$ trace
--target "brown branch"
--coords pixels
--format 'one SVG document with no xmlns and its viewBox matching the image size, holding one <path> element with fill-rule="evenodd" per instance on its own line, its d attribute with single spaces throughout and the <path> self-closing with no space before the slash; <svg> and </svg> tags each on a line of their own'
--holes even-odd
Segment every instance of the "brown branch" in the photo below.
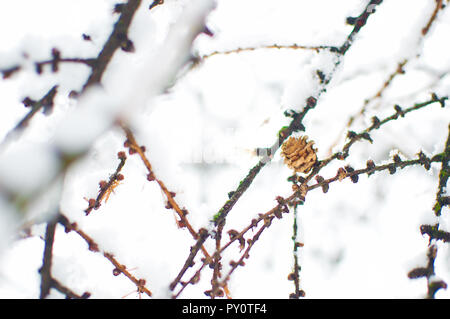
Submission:
<svg viewBox="0 0 450 319">
<path fill-rule="evenodd" d="M 96 199 L 92 198 L 88 200 L 88 205 L 89 205 L 87 209 L 85 209 L 85 215 L 89 215 L 93 208 L 95 210 L 99 209 L 104 198 L 106 197 L 105 203 L 110 193 L 114 191 L 114 189 L 120 181 L 124 179 L 124 176 L 120 173 L 122 169 L 125 164 L 127 158 L 125 152 L 122 151 L 117 154 L 120 162 L 116 170 L 109 178 L 108 182 L 104 181 L 105 180 L 100 181 L 99 185 L 100 189 L 99 193 Z"/>
<path fill-rule="evenodd" d="M 57 72 L 59 67 L 58 68 L 59 63 L 67 63 L 84 64 L 91 68 L 94 66 L 95 60 L 94 58 L 82 59 L 84 58 L 58 58 L 60 59 L 55 59 L 47 60 L 35 63 L 36 71 L 39 74 L 43 73 L 42 72 L 43 66 L 47 65 L 51 65 L 52 69 L 52 72 Z"/>
<path fill-rule="evenodd" d="M 224 245 L 220 249 L 218 255 L 220 256 L 234 241 L 238 240 L 240 244 L 241 250 L 245 247 L 245 242 L 244 235 L 250 230 L 258 226 L 259 223 L 274 214 L 274 211 L 267 212 L 269 213 L 259 215 L 258 218 L 253 219 L 250 225 L 243 229 L 240 233 L 234 230 L 227 231 L 230 236 L 230 240 Z M 201 266 L 191 278 L 189 281 L 185 282 L 179 281 L 182 286 L 176 295 L 172 296 L 176 299 L 189 284 L 196 284 L 200 278 L 200 274 L 203 269 L 206 265 L 215 265 L 213 260 L 212 262 L 207 260 L 207 259 L 203 257 Z M 216 293 L 221 294 L 218 290 L 220 284 L 217 277 L 215 287 L 217 289 Z M 212 290 L 208 291 L 208 295 L 211 295 L 211 292 L 214 291 L 214 287 Z M 193 259 L 194 257 L 189 256 Z M 184 270 L 186 271 L 188 267 Z M 226 286 L 224 286 L 224 291 Z M 184 264 L 187 265 L 187 263 Z"/>
<path fill-rule="evenodd" d="M 112 254 L 107 252 L 104 252 L 103 254 L 105 258 L 109 260 L 115 267 L 114 271 L 113 269 L 113 274 L 116 276 L 122 273 L 129 279 L 137 286 L 137 292 L 140 293 L 144 293 L 151 297 L 152 295 L 151 291 L 145 286 L 146 284 L 146 280 L 144 279 L 139 279 L 137 278 L 128 271 L 125 265 L 120 264 Z"/>
<path fill-rule="evenodd" d="M 245 264 L 244 259 L 248 259 L 250 255 L 249 254 L 251 249 L 257 241 L 265 229 L 266 229 L 271 225 L 272 221 L 275 216 L 269 216 L 264 219 L 264 223 L 258 231 L 253 237 L 252 239 L 247 240 L 247 247 L 246 249 L 237 262 L 233 261 L 230 262 L 231 269 L 228 272 L 224 277 L 224 278 L 219 285 L 223 287 L 226 286 L 228 281 L 235 270 L 240 266 L 244 266 Z"/>
<path fill-rule="evenodd" d="M 156 176 L 150 162 L 145 154 L 145 147 L 139 145 L 136 140 L 132 131 L 127 126 L 121 125 L 126 135 L 127 139 L 124 145 L 129 148 L 130 155 L 131 154 L 137 153 L 140 157 L 148 171 L 147 179 L 150 181 L 156 181 L 166 197 L 167 201 L 166 209 L 174 209 L 180 219 L 177 223 L 180 227 L 186 227 L 192 236 L 198 242 L 192 247 L 199 247 L 192 250 L 189 256 L 176 279 L 169 285 L 172 291 L 180 281 L 187 269 L 191 266 L 197 252 L 201 250 L 205 258 L 208 262 L 212 259 L 203 244 L 208 236 L 208 232 L 201 228 L 198 234 L 194 229 L 187 218 L 188 211 L 184 208 L 182 210 L 174 198 L 176 194 L 168 190 L 163 181 Z"/>
<path fill-rule="evenodd" d="M 292 280 L 294 283 L 294 293 L 291 293 L 289 296 L 290 299 L 298 299 L 305 296 L 305 292 L 300 289 L 300 272 L 301 268 L 298 261 L 298 248 L 304 246 L 297 241 L 298 235 L 298 214 L 297 209 L 298 205 L 296 204 L 293 208 L 294 213 L 293 226 L 293 233 L 292 237 L 293 243 L 293 251 L 294 263 L 293 270 L 288 276 L 288 280 Z"/>
<path fill-rule="evenodd" d="M 442 160 L 440 156 L 435 156 L 431 158 L 426 157 L 421 151 L 418 155 L 419 158 L 414 160 L 408 160 L 402 161 L 398 155 L 394 156 L 394 159 L 392 163 L 376 166 L 370 159 L 367 163 L 367 167 L 363 169 L 354 170 L 351 166 L 347 166 L 338 170 L 337 175 L 331 178 L 327 179 L 319 178 L 316 184 L 307 187 L 307 191 L 309 191 L 321 187 L 324 192 L 326 193 L 330 184 L 337 181 L 341 181 L 346 178 L 350 178 L 353 183 L 357 183 L 359 178 L 358 177 L 359 175 L 366 174 L 369 176 L 376 172 L 381 171 L 389 171 L 390 175 L 395 174 L 398 168 L 402 169 L 409 166 L 418 165 L 423 165 L 428 171 L 430 168 L 430 164 L 434 162 L 441 162 Z"/>
<path fill-rule="evenodd" d="M 53 288 L 64 294 L 67 298 L 78 299 L 86 299 L 90 297 L 90 293 L 86 292 L 81 296 L 80 296 L 68 288 L 63 285 L 57 280 L 52 276 L 51 271 L 53 255 L 53 247 L 55 236 L 55 232 L 59 217 L 58 216 L 47 223 L 45 238 L 45 244 L 43 258 L 43 264 L 39 271 L 41 278 L 41 282 L 40 299 L 45 299 L 49 294 L 51 289 Z"/>
<path fill-rule="evenodd" d="M 136 140 L 132 131 L 126 126 L 122 126 L 123 129 L 126 135 L 127 139 L 124 145 L 130 148 L 130 153 L 132 154 L 137 153 L 140 157 L 148 171 L 147 179 L 150 181 L 156 181 L 165 195 L 167 199 L 168 203 L 167 207 L 175 210 L 182 222 L 186 227 L 191 234 L 194 239 L 198 239 L 198 235 L 189 222 L 186 217 L 187 213 L 188 213 L 186 209 L 181 209 L 177 202 L 174 199 L 175 193 L 169 191 L 162 180 L 158 179 L 154 173 L 152 166 L 150 162 L 145 154 L 145 147 L 139 146 Z"/>
<path fill-rule="evenodd" d="M 445 243 L 450 243 L 450 232 L 447 232 L 439 229 L 440 224 L 431 225 L 427 225 L 425 224 L 420 226 L 420 231 L 422 235 L 429 235 L 430 244 L 432 240 L 438 241 L 441 241 Z"/>
<path fill-rule="evenodd" d="M 2 73 L 2 78 L 5 79 L 6 79 L 10 77 L 15 73 L 20 71 L 22 67 L 20 65 L 17 65 L 3 69 L 0 69 L 0 73 Z"/>
<path fill-rule="evenodd" d="M 140 293 L 144 293 L 151 297 L 152 295 L 151 291 L 146 287 L 146 281 L 143 279 L 139 279 L 134 276 L 127 270 L 126 266 L 119 263 L 115 257 L 111 253 L 107 252 L 103 252 L 103 256 L 111 262 L 115 267 L 113 274 L 118 275 L 122 273 L 131 281 L 137 286 L 137 291 Z M 100 252 L 98 244 L 88 235 L 83 231 L 79 229 L 76 223 L 71 223 L 66 216 L 61 213 L 58 216 L 58 222 L 65 227 L 66 232 L 75 231 L 88 245 L 88 250 L 95 252 Z"/>
<path fill-rule="evenodd" d="M 445 7 L 443 3 L 443 0 L 436 0 L 436 6 L 427 24 L 422 30 L 422 35 L 425 36 L 426 36 L 431 28 L 432 25 L 436 19 L 438 15 L 438 12 Z"/>
<path fill-rule="evenodd" d="M 427 281 L 427 299 L 434 299 L 435 295 L 438 290 L 447 288 L 447 284 L 442 280 L 437 281 L 433 280 L 432 276 L 435 275 L 434 265 L 438 252 L 438 248 L 435 244 L 431 245 L 432 241 L 442 241 L 446 243 L 450 242 L 450 233 L 442 230 L 440 230 L 440 219 L 442 207 L 450 204 L 449 198 L 445 196 L 447 183 L 450 173 L 450 168 L 449 164 L 450 158 L 450 126 L 449 124 L 447 141 L 446 142 L 443 153 L 437 156 L 441 161 L 442 165 L 439 174 L 439 180 L 438 191 L 436 195 L 436 201 L 433 210 L 435 215 L 438 219 L 438 222 L 434 225 L 421 225 L 420 228 L 421 235 L 425 234 L 429 236 L 429 250 L 427 255 L 428 261 L 427 268 L 419 267 L 412 270 L 408 273 L 408 277 L 411 279 L 426 277 Z"/>
<path fill-rule="evenodd" d="M 295 44 L 287 45 L 269 44 L 271 45 L 265 45 L 254 47 L 249 47 L 239 48 L 223 51 L 214 51 L 208 54 L 203 55 L 197 58 L 197 64 L 201 60 L 205 60 L 217 55 L 228 55 L 236 53 L 255 51 L 266 49 L 277 49 L 282 50 L 280 49 L 291 50 L 309 50 L 319 52 L 322 50 L 329 50 L 332 52 L 338 52 L 339 48 L 332 46 L 308 46 Z"/>
<path fill-rule="evenodd" d="M 213 263 L 212 261 L 213 269 L 213 275 L 211 281 L 212 289 L 209 295 L 213 300 L 217 296 L 223 296 L 223 291 L 220 289 L 218 280 L 221 276 L 221 270 L 222 266 L 221 261 L 222 258 L 220 252 L 221 246 L 222 232 L 225 224 L 223 220 L 217 227 L 215 234 L 216 247 L 213 256 Z"/>
<path fill-rule="evenodd" d="M 287 206 L 289 203 L 281 197 L 277 197 L 278 205 L 266 213 L 264 214 L 259 214 L 258 218 L 253 219 L 250 225 L 239 233 L 235 230 L 231 230 L 227 233 L 230 235 L 230 241 L 220 249 L 220 254 L 236 240 L 239 241 L 241 250 L 244 249 L 246 244 L 248 246 L 238 261 L 230 261 L 231 268 L 222 281 L 214 283 L 212 289 L 205 292 L 206 295 L 212 298 L 216 296 L 223 296 L 222 288 L 228 296 L 228 282 L 233 272 L 240 266 L 245 266 L 244 258 L 245 259 L 249 258 L 249 252 L 261 235 L 265 229 L 269 228 L 274 218 L 281 219 L 283 213 L 289 213 Z M 263 224 L 254 236 L 246 241 L 243 236 L 251 229 L 255 228 L 263 220 Z M 295 199 L 290 203 L 296 206 L 301 203 Z M 299 295 L 305 293 L 301 290 L 299 290 Z"/>
<path fill-rule="evenodd" d="M 220 253 L 223 253 L 230 245 L 236 241 L 238 241 L 241 249 L 245 248 L 245 240 L 244 236 L 247 232 L 256 228 L 261 221 L 265 221 L 266 219 L 276 215 L 280 216 L 279 213 L 281 213 L 281 206 L 277 205 L 276 207 L 267 212 L 263 214 L 259 214 L 257 218 L 252 219 L 251 223 L 240 232 L 233 230 L 229 230 L 228 233 L 230 236 L 230 240 L 221 248 Z M 289 211 L 284 211 L 287 212 Z"/>
<path fill-rule="evenodd" d="M 134 16 L 142 1 L 140 0 L 130 0 L 120 8 L 121 15 L 115 24 L 112 32 L 98 56 L 93 63 L 93 70 L 83 87 L 82 92 L 92 85 L 100 83 L 103 75 L 116 50 L 120 49 L 127 51 L 133 43 L 128 38 L 128 31 Z"/>
<path fill-rule="evenodd" d="M 21 131 L 28 126 L 30 121 L 36 114 L 42 110 L 44 114 L 48 114 L 52 111 L 54 104 L 54 99 L 57 93 L 58 85 L 54 85 L 40 100 L 36 101 L 28 97 L 25 98 L 22 102 L 25 106 L 30 108 L 30 110 L 18 123 L 12 130 L 8 132 L 5 138 L 2 143 L 5 143 L 12 135 Z"/>
<path fill-rule="evenodd" d="M 342 46 L 340 48 L 340 53 L 345 54 L 349 50 L 353 43 L 356 36 L 362 29 L 366 24 L 369 18 L 375 11 L 375 7 L 383 2 L 383 0 L 371 0 L 367 5 L 363 12 L 359 16 L 355 18 L 351 17 L 347 19 L 347 23 L 354 25 L 353 29 Z"/>
<path fill-rule="evenodd" d="M 147 179 L 150 181 L 156 181 L 161 189 L 165 195 L 167 200 L 167 204 L 166 208 L 170 209 L 170 208 L 174 209 L 180 219 L 178 223 L 179 227 L 186 227 L 194 239 L 197 240 L 199 235 L 194 229 L 190 223 L 187 218 L 188 211 L 184 207 L 182 210 L 174 198 L 176 194 L 168 190 L 163 181 L 156 176 L 153 170 L 152 166 L 150 162 L 145 154 L 145 147 L 139 145 L 136 140 L 134 135 L 130 128 L 123 125 L 122 124 L 122 128 L 126 135 L 127 139 L 124 145 L 130 149 L 130 154 L 137 153 L 140 157 L 148 171 Z M 206 258 L 210 258 L 209 254 L 203 246 L 201 248 Z"/>
<path fill-rule="evenodd" d="M 87 299 L 92 295 L 88 292 L 86 292 L 81 295 L 79 295 L 77 294 L 67 287 L 63 285 L 58 281 L 56 279 L 52 278 L 52 288 L 56 289 L 56 290 L 65 295 L 67 299 Z"/>
<path fill-rule="evenodd" d="M 203 259 L 202 264 L 200 267 L 194 274 L 187 282 L 181 281 L 181 276 L 178 280 L 178 281 L 181 285 L 181 287 L 179 291 L 174 295 L 172 295 L 172 299 L 175 299 L 179 297 L 180 295 L 189 284 L 190 284 L 194 285 L 198 283 L 200 279 L 201 272 L 208 263 L 207 264 L 206 259 Z"/>
<path fill-rule="evenodd" d="M 162 5 L 164 2 L 164 0 L 155 0 L 150 4 L 149 9 L 150 10 L 151 10 L 155 7 L 159 5 Z"/>
<path fill-rule="evenodd" d="M 91 58 L 62 58 L 57 54 L 53 54 L 53 58 L 48 60 L 39 61 L 34 63 L 36 72 L 39 74 L 42 74 L 43 66 L 47 65 L 51 65 L 52 72 L 57 72 L 59 67 L 59 63 L 67 63 L 84 64 L 92 68 L 94 63 L 95 59 Z M 16 65 L 4 69 L 0 69 L 0 73 L 2 73 L 3 80 L 10 77 L 14 74 L 22 70 L 24 68 L 20 65 Z M 53 49 L 52 52 L 60 52 L 55 49 Z"/>
<path fill-rule="evenodd" d="M 197 241 L 195 245 L 191 247 L 190 253 L 177 277 L 173 280 L 169 287 L 172 291 L 174 290 L 176 286 L 181 280 L 181 279 L 187 270 L 188 268 L 192 267 L 194 263 L 194 259 L 199 250 L 202 248 L 205 241 L 208 237 L 208 231 L 203 228 L 199 230 L 199 233 Z"/>
<path fill-rule="evenodd" d="M 445 195 L 446 191 L 446 188 L 450 174 L 450 167 L 449 163 L 450 159 L 450 124 L 449 126 L 449 131 L 447 139 L 444 150 L 441 169 L 439 173 L 439 181 L 438 190 L 436 196 L 436 200 L 434 208 L 433 208 L 435 215 L 439 217 L 441 215 L 442 207 L 449 204 L 448 199 Z"/>
<path fill-rule="evenodd" d="M 52 252 L 53 248 L 55 233 L 57 222 L 56 220 L 52 220 L 47 223 L 45 238 L 45 243 L 43 259 L 43 264 L 39 271 L 41 278 L 41 282 L 40 299 L 43 299 L 47 297 L 52 287 L 52 279 L 51 270 L 53 254 Z"/>
</svg>

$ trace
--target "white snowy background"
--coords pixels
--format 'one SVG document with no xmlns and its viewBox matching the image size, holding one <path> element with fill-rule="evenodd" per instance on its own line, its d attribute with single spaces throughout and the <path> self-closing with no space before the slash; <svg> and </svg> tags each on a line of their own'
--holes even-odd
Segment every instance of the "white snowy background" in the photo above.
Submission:
<svg viewBox="0 0 450 319">
<path fill-rule="evenodd" d="M 181 21 L 197 14 L 190 6 L 206 7 L 211 1 L 167 0 L 149 12 L 150 1 L 143 1 L 128 33 L 136 48 L 136 53 L 116 52 L 102 80 L 106 93 L 92 92 L 78 101 L 68 98 L 69 91 L 81 89 L 91 70 L 83 64 L 61 63 L 57 74 L 46 66 L 42 75 L 34 73 L 34 62 L 51 59 L 51 49 L 57 47 L 64 57 L 95 57 L 107 39 L 118 16 L 111 12 L 117 1 L 107 0 L 2 0 L 0 8 L 0 70 L 19 64 L 24 68 L 8 79 L 0 80 L 0 139 L 4 138 L 28 111 L 21 102 L 26 96 L 38 100 L 55 84 L 60 84 L 52 115 L 37 114 L 20 137 L 3 145 L 0 151 L 0 298 L 39 298 L 45 227 L 45 219 L 59 209 L 100 245 L 100 249 L 111 253 L 137 277 L 145 279 L 155 298 L 170 298 L 168 286 L 181 269 L 194 241 L 186 230 L 177 228 L 173 211 L 165 209 L 164 196 L 156 183 L 147 182 L 145 166 L 137 155 L 129 156 L 122 173 L 126 177 L 102 207 L 85 217 L 86 199 L 97 196 L 99 180 L 107 179 L 118 165 L 117 152 L 124 150 L 125 135 L 119 128 L 108 129 L 115 112 L 126 112 L 140 144 L 145 145 L 156 175 L 175 193 L 177 202 L 189 210 L 188 218 L 196 230 L 206 226 L 258 159 L 251 152 L 257 147 L 271 146 L 280 128 L 290 122 L 282 113 L 288 109 L 300 110 L 317 85 L 315 70 L 331 68 L 334 62 L 330 53 L 303 50 L 267 49 L 213 56 L 191 70 L 185 70 L 167 92 L 159 95 L 153 85 L 171 68 L 163 60 L 178 49 L 173 30 L 184 30 Z M 328 194 L 311 190 L 304 206 L 299 207 L 299 237 L 304 246 L 299 250 L 301 287 L 308 298 L 422 298 L 426 293 L 426 279 L 408 280 L 407 273 L 416 266 L 425 266 L 429 237 L 420 235 L 420 224 L 436 222 L 433 215 L 440 165 L 434 163 L 428 172 L 422 167 L 407 167 L 394 175 L 382 171 L 355 184 L 348 180 L 331 184 Z M 443 97 L 450 94 L 449 57 L 450 11 L 444 8 L 425 40 L 421 40 L 421 31 L 435 8 L 435 0 L 384 0 L 354 41 L 328 88 L 304 120 L 307 135 L 316 143 L 319 158 L 326 157 L 337 139 L 339 148 L 344 144 L 346 121 L 360 110 L 365 100 L 375 94 L 402 59 L 411 59 L 404 71 L 369 109 L 351 128 L 357 132 L 369 126 L 373 114 L 381 119 L 392 114 L 395 103 L 405 108 L 428 100 L 432 91 Z M 341 45 L 352 30 L 345 18 L 360 15 L 368 0 L 277 0 L 218 0 L 206 23 L 215 36 L 198 35 L 191 52 L 202 56 L 213 52 L 269 45 Z M 233 298 L 287 298 L 295 287 L 286 277 L 292 270 L 292 213 L 274 221 L 250 252 L 250 258 L 234 272 L 228 285 Z M 420 150 L 429 155 L 442 152 L 448 134 L 449 110 L 436 103 L 383 126 L 371 135 L 375 143 L 361 142 L 354 145 L 345 163 L 363 169 L 368 158 L 379 164 L 389 160 L 392 150 L 399 150 L 405 159 L 413 159 Z M 54 245 L 52 275 L 62 283 L 79 294 L 89 290 L 93 298 L 138 298 L 135 285 L 122 275 L 112 276 L 113 265 L 101 254 L 89 251 L 84 241 L 75 232 L 67 233 L 58 225 Z M 260 213 L 265 213 L 276 205 L 275 196 L 289 196 L 293 191 L 286 180 L 292 173 L 277 153 L 228 215 L 226 229 L 242 230 Z M 86 156 L 71 167 L 64 178 L 56 175 L 60 167 L 51 147 L 77 151 L 91 145 Z M 435 270 L 438 277 L 450 282 L 450 245 L 439 242 Z M 211 269 L 205 269 L 199 284 L 187 287 L 180 298 L 205 298 L 204 291 L 210 289 Z M 38 190 L 39 197 L 24 213 L 9 199 L 8 193 L 33 194 Z M 237 243 L 224 254 L 224 272 L 230 259 L 238 259 Z M 439 222 L 443 230 L 450 231 L 449 208 L 444 208 Z M 118 105 L 136 88 L 138 105 Z M 333 177 L 341 162 L 332 164 L 320 173 L 326 178 Z M 26 224 L 32 224 L 32 237 L 20 238 L 17 231 Z M 440 290 L 435 297 L 450 298 L 450 290 Z M 61 294 L 52 289 L 50 298 L 62 298 Z M 83 41 L 82 33 L 90 35 L 93 41 Z M 206 242 L 212 252 L 213 242 Z"/>
</svg>

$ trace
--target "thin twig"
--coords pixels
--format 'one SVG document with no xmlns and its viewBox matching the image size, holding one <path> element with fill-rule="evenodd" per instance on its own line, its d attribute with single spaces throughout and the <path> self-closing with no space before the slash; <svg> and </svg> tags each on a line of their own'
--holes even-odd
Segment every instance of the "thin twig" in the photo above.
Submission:
<svg viewBox="0 0 450 319">
<path fill-rule="evenodd" d="M 99 184 L 100 190 L 98 195 L 96 199 L 92 198 L 88 200 L 88 208 L 85 209 L 85 214 L 88 215 L 91 213 L 92 209 L 96 209 L 100 208 L 102 200 L 106 197 L 105 202 L 111 192 L 113 192 L 115 187 L 117 186 L 120 181 L 124 179 L 124 176 L 120 173 L 125 164 L 127 158 L 125 152 L 118 152 L 118 157 L 120 161 L 115 171 L 109 178 L 108 182 L 102 180 Z"/>
<path fill-rule="evenodd" d="M 93 63 L 93 70 L 83 87 L 82 92 L 92 85 L 100 83 L 104 73 L 114 54 L 119 48 L 126 48 L 130 46 L 130 41 L 128 38 L 128 31 L 134 16 L 142 1 L 140 0 L 130 0 L 121 7 L 121 14 L 118 20 L 115 24 L 113 30 L 98 56 Z"/>
<path fill-rule="evenodd" d="M 294 264 L 292 273 L 289 274 L 288 279 L 294 281 L 294 292 L 289 295 L 290 299 L 298 299 L 305 296 L 305 292 L 300 289 L 300 272 L 301 268 L 299 264 L 298 257 L 298 251 L 299 247 L 302 247 L 302 244 L 298 242 L 298 210 L 297 212 L 298 205 L 293 205 L 293 233 L 292 237 L 293 245 L 293 252 Z"/>
<path fill-rule="evenodd" d="M 338 139 L 330 146 L 329 151 L 331 153 L 333 147 L 337 144 L 340 137 L 343 133 L 347 129 L 352 126 L 355 120 L 365 114 L 369 105 L 375 100 L 381 98 L 385 92 L 391 85 L 397 76 L 405 74 L 405 68 L 408 63 L 413 59 L 407 58 L 398 62 L 395 71 L 390 74 L 382 85 L 374 95 L 364 100 L 364 102 L 360 110 L 356 114 L 351 116 L 342 131 L 338 136 Z M 421 47 L 423 42 L 431 27 L 436 20 L 439 10 L 444 8 L 443 4 L 443 0 L 436 0 L 436 7 L 426 25 L 421 31 L 421 36 L 417 47 Z M 414 56 L 415 60 L 420 57 L 422 53 L 419 53 Z"/>
<path fill-rule="evenodd" d="M 252 239 L 248 240 L 247 241 L 247 247 L 244 252 L 241 256 L 238 261 L 234 262 L 234 261 L 230 262 L 231 269 L 228 272 L 224 277 L 220 284 L 222 287 L 226 285 L 234 271 L 240 266 L 244 266 L 245 264 L 244 259 L 245 259 L 249 258 L 250 254 L 249 256 L 250 251 L 265 229 L 266 229 L 270 226 L 272 221 L 275 216 L 271 216 L 266 218 L 264 223 L 258 231 L 253 237 Z"/>
<path fill-rule="evenodd" d="M 263 45 L 255 47 L 247 47 L 239 48 L 223 51 L 215 51 L 208 54 L 203 55 L 199 58 L 202 60 L 205 60 L 218 55 L 227 55 L 237 53 L 255 51 L 266 49 L 277 49 L 282 50 L 280 49 L 291 50 L 309 50 L 319 52 L 322 50 L 329 50 L 333 52 L 338 51 L 338 48 L 334 46 L 308 46 L 295 44 L 287 45 L 272 44 L 268 45 Z"/>
<path fill-rule="evenodd" d="M 188 220 L 186 216 L 188 212 L 184 207 L 182 210 L 174 198 L 176 194 L 168 190 L 165 184 L 161 179 L 157 178 L 154 172 L 151 164 L 148 158 L 145 154 L 145 148 L 139 145 L 136 140 L 134 135 L 130 128 L 123 125 L 122 124 L 122 128 L 126 134 L 127 140 L 124 144 L 132 150 L 132 153 L 137 153 L 140 157 L 148 171 L 147 179 L 150 181 L 156 181 L 166 197 L 168 202 L 167 208 L 173 208 L 182 222 L 177 224 L 181 227 L 186 227 L 194 239 L 198 240 L 198 233 L 194 229 Z M 209 258 L 209 254 L 203 246 L 202 250 L 207 258 Z"/>
<path fill-rule="evenodd" d="M 12 136 L 20 133 L 27 127 L 34 116 L 42 110 L 46 114 L 52 113 L 51 112 L 54 104 L 54 100 L 57 93 L 58 85 L 54 85 L 40 100 L 36 101 L 28 97 L 24 99 L 22 103 L 26 106 L 30 108 L 30 110 L 16 125 L 12 130 L 8 132 L 1 144 L 3 147 Z"/>
<path fill-rule="evenodd" d="M 146 281 L 143 279 L 139 279 L 132 275 L 127 269 L 125 265 L 120 264 L 114 256 L 114 255 L 108 252 L 103 252 L 104 257 L 110 261 L 115 267 L 114 275 L 118 275 L 122 273 L 131 281 L 137 286 L 138 292 L 144 293 L 151 297 L 152 295 L 151 291 L 146 287 Z M 100 252 L 98 244 L 88 235 L 83 231 L 79 229 L 76 223 L 71 223 L 66 216 L 61 213 L 58 216 L 58 223 L 64 226 L 67 232 L 73 231 L 77 233 L 88 245 L 88 250 L 95 252 Z"/>
<path fill-rule="evenodd" d="M 433 209 L 436 216 L 440 217 L 443 206 L 449 205 L 448 199 L 449 198 L 445 196 L 446 192 L 446 188 L 450 174 L 450 163 L 449 165 L 450 157 L 450 124 L 449 127 L 449 134 L 445 146 L 441 169 L 439 173 L 439 182 L 435 205 Z"/>
<path fill-rule="evenodd" d="M 181 287 L 179 291 L 174 295 L 173 294 L 172 299 L 175 299 L 179 297 L 180 295 L 189 284 L 195 285 L 196 284 L 199 282 L 201 273 L 205 266 L 209 264 L 206 261 L 206 259 L 203 259 L 202 265 L 200 267 L 190 279 L 186 282 L 179 280 Z"/>
<path fill-rule="evenodd" d="M 52 72 L 57 72 L 59 63 L 66 63 L 83 64 L 89 67 L 93 67 L 93 62 L 94 64 L 95 59 L 91 58 L 60 58 L 62 57 L 55 58 L 55 55 L 53 59 L 34 62 L 37 74 L 41 74 L 43 66 L 48 65 L 52 65 Z M 16 65 L 4 69 L 0 69 L 0 74 L 1 72 L 4 80 L 10 77 L 14 74 L 22 70 L 24 68 L 20 65 Z"/>
<path fill-rule="evenodd" d="M 79 295 L 67 287 L 62 284 L 58 281 L 56 279 L 52 278 L 52 288 L 56 289 L 58 291 L 66 296 L 66 298 L 71 299 L 86 299 L 90 297 L 92 295 L 88 292 L 86 292 L 81 295 Z"/>
<path fill-rule="evenodd" d="M 450 205 L 450 202 L 447 196 L 445 196 L 447 183 L 450 173 L 450 168 L 449 164 L 450 158 L 450 126 L 449 124 L 447 141 L 444 148 L 444 152 L 439 156 L 442 162 L 439 174 L 439 181 L 438 190 L 436 196 L 436 201 L 433 209 L 434 213 L 438 220 L 434 225 L 421 225 L 420 230 L 422 235 L 427 234 L 429 237 L 429 249 L 427 254 L 428 262 L 427 266 L 425 268 L 421 267 L 415 268 L 408 273 L 408 277 L 411 279 L 426 277 L 427 281 L 427 293 L 426 298 L 430 299 L 434 299 L 438 290 L 447 288 L 447 283 L 442 280 L 432 280 L 435 273 L 434 265 L 438 252 L 438 248 L 436 244 L 432 244 L 432 242 L 442 241 L 446 243 L 450 242 L 450 233 L 442 230 L 440 230 L 440 219 L 443 206 Z"/>
<path fill-rule="evenodd" d="M 41 278 L 41 282 L 40 299 L 43 299 L 47 297 L 52 287 L 52 279 L 51 270 L 53 255 L 52 251 L 54 242 L 55 232 L 57 222 L 55 219 L 48 222 L 47 224 L 45 238 L 45 243 L 43 259 L 43 264 L 39 271 Z"/>
<path fill-rule="evenodd" d="M 180 281 L 187 269 L 193 266 L 194 262 L 194 259 L 196 255 L 203 245 L 205 241 L 208 237 L 208 233 L 206 229 L 203 228 L 199 230 L 199 235 L 197 241 L 194 246 L 191 247 L 190 253 L 184 265 L 179 273 L 169 286 L 170 290 L 174 290 L 176 286 Z"/>
<path fill-rule="evenodd" d="M 430 100 L 420 103 L 415 104 L 409 108 L 403 109 L 397 105 L 394 106 L 395 113 L 381 120 L 375 116 L 372 119 L 372 125 L 358 133 L 350 131 L 347 135 L 349 141 L 344 145 L 342 149 L 336 152 L 326 159 L 320 161 L 310 174 L 306 177 L 306 181 L 310 180 L 324 167 L 332 161 L 336 159 L 343 160 L 349 156 L 349 152 L 354 143 L 362 140 L 366 140 L 372 143 L 372 139 L 369 133 L 392 121 L 402 118 L 407 114 L 433 104 L 438 103 L 443 107 L 445 107 L 445 103 L 448 97 L 438 97 L 433 93 Z"/>
</svg>

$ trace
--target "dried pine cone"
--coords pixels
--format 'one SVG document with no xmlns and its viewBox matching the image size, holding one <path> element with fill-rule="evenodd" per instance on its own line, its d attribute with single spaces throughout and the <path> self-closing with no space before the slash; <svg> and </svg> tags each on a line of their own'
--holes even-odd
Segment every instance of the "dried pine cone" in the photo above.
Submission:
<svg viewBox="0 0 450 319">
<path fill-rule="evenodd" d="M 316 150 L 312 147 L 314 143 L 313 141 L 307 141 L 308 136 L 304 136 L 299 138 L 290 137 L 282 146 L 282 153 L 281 153 L 284 158 L 284 162 L 292 169 L 299 173 L 308 173 L 311 169 L 317 160 Z"/>
</svg>

